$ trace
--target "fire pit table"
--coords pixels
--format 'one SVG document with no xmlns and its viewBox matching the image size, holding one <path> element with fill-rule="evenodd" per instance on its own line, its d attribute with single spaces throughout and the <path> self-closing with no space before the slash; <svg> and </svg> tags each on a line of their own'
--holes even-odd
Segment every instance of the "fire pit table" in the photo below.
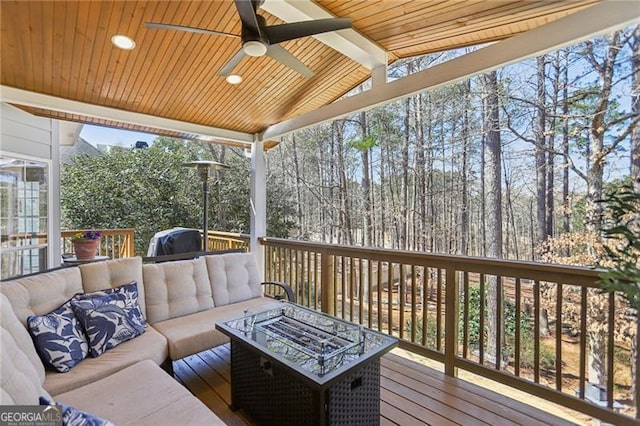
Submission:
<svg viewBox="0 0 640 426">
<path fill-rule="evenodd" d="M 277 308 L 257 313 L 246 312 L 244 317 L 216 324 L 216 328 L 231 338 L 231 389 L 232 409 L 243 409 L 261 425 L 376 425 L 380 419 L 380 389 L 379 358 L 398 344 L 396 338 L 287 302 L 282 302 Z"/>
</svg>

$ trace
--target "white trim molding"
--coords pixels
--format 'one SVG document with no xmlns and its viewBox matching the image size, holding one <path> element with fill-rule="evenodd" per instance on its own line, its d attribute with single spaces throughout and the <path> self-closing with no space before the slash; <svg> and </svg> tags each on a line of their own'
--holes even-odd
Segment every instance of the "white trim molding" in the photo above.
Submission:
<svg viewBox="0 0 640 426">
<path fill-rule="evenodd" d="M 2 85 L 0 89 L 0 102 L 15 104 L 57 111 L 72 114 L 82 115 L 125 123 L 150 127 L 169 131 L 192 134 L 203 139 L 211 138 L 244 143 L 252 143 L 255 135 L 226 129 L 207 126 L 144 114 L 91 104 L 33 92 Z"/>
</svg>

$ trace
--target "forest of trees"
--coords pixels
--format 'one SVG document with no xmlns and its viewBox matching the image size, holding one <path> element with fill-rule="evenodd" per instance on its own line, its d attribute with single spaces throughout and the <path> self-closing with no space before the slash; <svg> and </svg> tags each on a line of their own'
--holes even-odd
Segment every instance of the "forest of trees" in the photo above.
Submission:
<svg viewBox="0 0 640 426">
<path fill-rule="evenodd" d="M 585 253 L 602 227 L 600 200 L 607 185 L 617 185 L 626 180 L 640 181 L 640 138 L 638 90 L 640 78 L 639 30 L 636 25 L 596 39 L 451 85 L 289 135 L 267 156 L 270 173 L 278 175 L 293 192 L 296 227 L 290 237 L 328 242 L 445 253 L 589 264 L 597 260 L 597 253 Z M 400 61 L 390 71 L 394 79 L 451 58 L 454 52 Z"/>
</svg>

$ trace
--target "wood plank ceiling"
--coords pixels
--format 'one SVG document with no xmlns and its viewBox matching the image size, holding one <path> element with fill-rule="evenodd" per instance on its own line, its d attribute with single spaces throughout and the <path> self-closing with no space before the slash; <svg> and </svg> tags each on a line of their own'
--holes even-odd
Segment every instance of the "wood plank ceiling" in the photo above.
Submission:
<svg viewBox="0 0 640 426">
<path fill-rule="evenodd" d="M 239 39 L 197 33 L 147 29 L 143 22 L 151 21 L 198 27 L 239 34 L 240 23 L 233 1 L 1 1 L 1 85 L 76 101 L 213 127 L 255 134 L 273 124 L 316 109 L 332 102 L 370 77 L 369 70 L 311 37 L 283 43 L 285 48 L 314 71 L 314 77 L 305 78 L 268 57 L 244 58 L 234 71 L 245 79 L 234 87 L 216 73 L 240 47 Z M 335 16 L 352 18 L 354 29 L 385 49 L 391 62 L 408 57 L 500 40 L 563 17 L 591 4 L 596 1 L 422 0 L 316 0 L 317 4 Z M 68 120 L 135 129 L 134 125 L 63 112 L 24 107 L 35 114 Z M 124 34 L 136 40 L 136 48 L 130 52 L 115 48 L 109 41 L 114 34 Z M 268 24 L 283 23 L 262 10 Z"/>
</svg>

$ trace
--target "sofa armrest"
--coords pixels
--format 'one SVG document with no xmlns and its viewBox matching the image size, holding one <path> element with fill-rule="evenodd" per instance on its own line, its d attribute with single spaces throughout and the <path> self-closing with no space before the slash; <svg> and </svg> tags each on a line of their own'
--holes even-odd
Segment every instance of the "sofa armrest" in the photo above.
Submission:
<svg viewBox="0 0 640 426">
<path fill-rule="evenodd" d="M 294 292 L 291 287 L 287 283 L 275 281 L 266 281 L 268 282 L 263 282 L 260 284 L 264 286 L 267 285 L 275 285 L 281 287 L 285 292 L 287 296 L 288 301 L 295 303 L 296 301 L 296 297 Z M 281 295 L 277 296 L 274 297 L 277 299 L 282 299 Z"/>
</svg>

